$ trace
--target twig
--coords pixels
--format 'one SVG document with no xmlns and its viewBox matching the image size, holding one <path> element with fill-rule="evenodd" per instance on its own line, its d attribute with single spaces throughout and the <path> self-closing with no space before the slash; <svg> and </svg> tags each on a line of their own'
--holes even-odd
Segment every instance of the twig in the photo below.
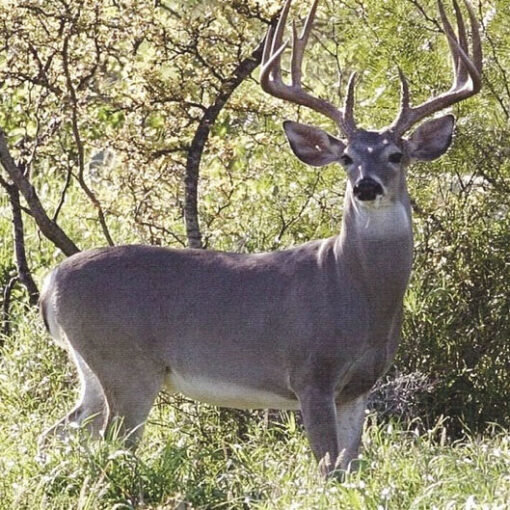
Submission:
<svg viewBox="0 0 510 510">
<path fill-rule="evenodd" d="M 71 182 L 72 173 L 70 169 L 68 169 L 66 177 L 66 180 L 62 191 L 61 196 L 53 217 L 53 221 L 57 221 L 58 217 L 63 206 L 65 201 L 65 198 L 66 194 Z"/>
<path fill-rule="evenodd" d="M 78 160 L 78 181 L 81 187 L 96 209 L 101 227 L 108 244 L 112 246 L 115 244 L 110 234 L 102 207 L 94 192 L 89 188 L 84 179 L 85 159 L 85 154 L 83 142 L 80 134 L 78 118 L 78 101 L 75 88 L 73 84 L 69 69 L 68 50 L 70 35 L 67 35 L 64 40 L 62 51 L 64 73 L 72 105 L 72 130 L 77 150 Z"/>
</svg>

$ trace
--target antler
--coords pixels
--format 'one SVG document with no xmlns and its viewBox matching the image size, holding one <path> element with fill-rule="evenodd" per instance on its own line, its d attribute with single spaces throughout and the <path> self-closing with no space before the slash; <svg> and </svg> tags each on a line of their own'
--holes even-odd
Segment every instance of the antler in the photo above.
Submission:
<svg viewBox="0 0 510 510">
<path fill-rule="evenodd" d="M 313 96 L 304 90 L 301 84 L 302 66 L 303 55 L 311 30 L 316 11 L 318 0 L 314 0 L 303 29 L 302 34 L 298 36 L 295 22 L 293 26 L 291 68 L 291 85 L 285 84 L 282 79 L 281 66 L 281 57 L 288 45 L 288 40 L 283 44 L 283 34 L 288 14 L 292 0 L 287 0 L 284 6 L 276 28 L 270 27 L 266 36 L 262 62 L 260 80 L 263 90 L 276 97 L 307 107 L 332 119 L 346 136 L 350 137 L 356 130 L 353 114 L 355 73 L 352 74 L 349 80 L 344 109 L 340 110 L 328 101 Z"/>
<path fill-rule="evenodd" d="M 468 0 L 464 0 L 470 18 L 472 46 L 472 55 L 469 54 L 468 40 L 464 22 L 457 0 L 452 0 L 456 16 L 458 36 L 457 37 L 446 15 L 442 1 L 438 0 L 438 8 L 443 26 L 443 30 L 447 38 L 452 58 L 453 74 L 453 82 L 450 90 L 415 107 L 410 106 L 408 81 L 399 68 L 399 74 L 401 82 L 401 106 L 397 118 L 390 128 L 398 137 L 402 136 L 409 128 L 424 118 L 436 112 L 446 108 L 475 94 L 481 89 L 482 59 L 482 50 L 478 24 L 472 8 Z"/>
</svg>

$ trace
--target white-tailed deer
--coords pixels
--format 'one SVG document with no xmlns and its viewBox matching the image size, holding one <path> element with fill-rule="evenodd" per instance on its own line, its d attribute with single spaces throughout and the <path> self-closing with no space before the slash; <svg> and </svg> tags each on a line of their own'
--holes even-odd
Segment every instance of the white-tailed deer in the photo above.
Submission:
<svg viewBox="0 0 510 510">
<path fill-rule="evenodd" d="M 288 121 L 283 124 L 292 150 L 304 163 L 320 166 L 339 161 L 348 175 L 341 232 L 338 236 L 271 253 L 240 254 L 134 245 L 91 250 L 70 257 L 47 276 L 40 304 L 46 324 L 53 337 L 68 349 L 81 377 L 82 392 L 76 408 L 47 432 L 54 432 L 69 422 L 85 422 L 91 433 L 102 433 L 115 417 L 120 417 L 132 440 L 141 430 L 157 394 L 162 388 L 223 407 L 300 409 L 311 447 L 324 473 L 347 468 L 358 453 L 367 394 L 392 361 L 399 341 L 403 298 L 408 282 L 412 261 L 411 207 L 406 185 L 405 166 L 413 160 L 432 160 L 445 153 L 452 139 L 454 119 L 451 114 L 425 122 L 407 139 L 402 136 L 418 121 L 478 92 L 481 86 L 482 56 L 478 25 L 472 10 L 466 1 L 471 27 L 471 51 L 460 8 L 454 0 L 458 31 L 456 36 L 439 1 L 439 10 L 453 61 L 453 84 L 450 90 L 417 106 L 410 106 L 407 80 L 400 72 L 402 95 L 400 111 L 394 123 L 379 132 L 356 128 L 353 115 L 355 75 L 350 76 L 344 109 L 309 94 L 301 85 L 301 62 L 318 4 L 315 0 L 300 37 L 294 26 L 290 85 L 283 84 L 280 60 L 287 44 L 282 41 L 291 0 L 286 1 L 278 26 L 267 34 L 261 74 L 261 87 L 272 95 L 310 108 L 334 120 L 343 135 L 343 141 L 311 126 Z"/>
</svg>

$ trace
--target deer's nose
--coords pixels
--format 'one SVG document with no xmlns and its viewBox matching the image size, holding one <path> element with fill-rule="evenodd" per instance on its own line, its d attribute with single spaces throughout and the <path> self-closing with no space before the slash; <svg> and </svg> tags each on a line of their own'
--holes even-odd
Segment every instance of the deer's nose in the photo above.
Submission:
<svg viewBox="0 0 510 510">
<path fill-rule="evenodd" d="M 377 196 L 383 194 L 383 188 L 378 182 L 368 176 L 359 180 L 355 185 L 353 191 L 354 195 L 358 200 L 365 201 L 371 201 L 375 200 Z"/>
</svg>

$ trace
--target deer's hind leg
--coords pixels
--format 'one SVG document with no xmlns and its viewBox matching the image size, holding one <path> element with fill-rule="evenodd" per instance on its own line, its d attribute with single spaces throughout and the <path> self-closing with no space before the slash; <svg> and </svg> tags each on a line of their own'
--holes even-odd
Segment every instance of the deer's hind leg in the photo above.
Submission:
<svg viewBox="0 0 510 510">
<path fill-rule="evenodd" d="M 70 425 L 83 426 L 93 438 L 99 436 L 105 425 L 108 413 L 108 407 L 100 381 L 80 355 L 75 351 L 71 349 L 71 355 L 78 371 L 81 387 L 81 391 L 78 401 L 75 406 L 70 412 L 42 434 L 39 443 L 41 447 L 48 438 L 54 435 L 63 436 L 67 434 Z"/>
<path fill-rule="evenodd" d="M 135 445 L 141 437 L 145 422 L 157 395 L 163 384 L 165 372 L 165 368 L 141 356 L 121 356 L 114 359 L 103 360 L 100 365 L 94 371 L 101 383 L 107 405 L 108 413 L 104 428 L 105 432 L 109 431 L 112 427 L 117 427 L 121 437 L 125 439 L 128 445 Z"/>
</svg>

